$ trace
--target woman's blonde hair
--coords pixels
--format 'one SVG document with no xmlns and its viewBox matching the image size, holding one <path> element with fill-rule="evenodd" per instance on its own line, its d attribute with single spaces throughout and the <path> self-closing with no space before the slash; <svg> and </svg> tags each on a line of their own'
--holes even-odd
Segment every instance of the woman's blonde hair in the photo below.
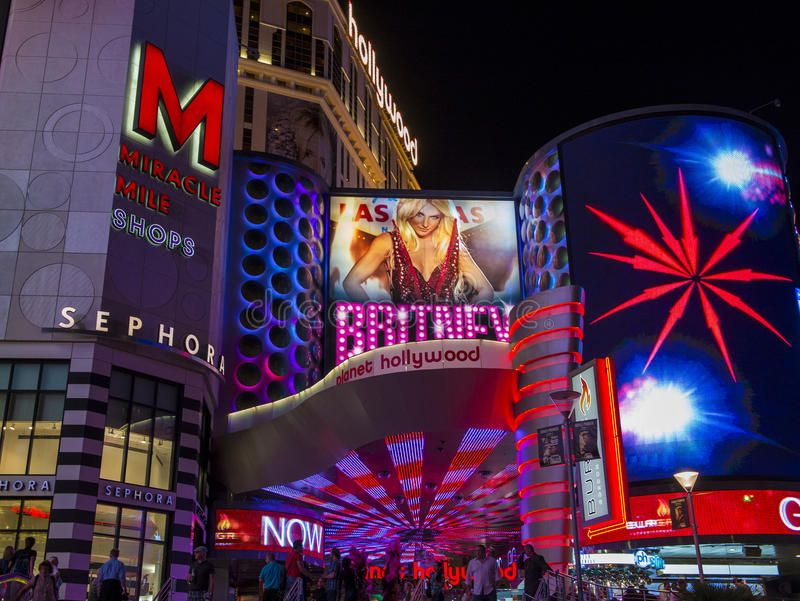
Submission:
<svg viewBox="0 0 800 601">
<path fill-rule="evenodd" d="M 436 231 L 432 233 L 435 251 L 435 260 L 438 266 L 445 262 L 454 227 L 457 231 L 458 214 L 453 200 L 445 199 L 421 199 L 406 198 L 398 200 L 395 211 L 395 220 L 397 229 L 407 248 L 411 253 L 419 248 L 419 238 L 409 222 L 428 202 L 442 214 L 442 219 Z M 454 298 L 460 302 L 466 302 L 468 289 L 459 265 L 457 281 L 454 290 Z M 467 251 L 460 237 L 460 233 L 456 232 L 461 252 Z"/>
<path fill-rule="evenodd" d="M 456 226 L 458 215 L 452 201 L 448 199 L 401 199 L 397 201 L 395 221 L 400 234 L 406 246 L 410 252 L 417 250 L 419 243 L 419 238 L 409 222 L 428 202 L 441 213 L 443 217 L 436 231 L 432 234 L 436 251 L 435 258 L 437 264 L 441 264 L 445 260 L 453 230 Z"/>
</svg>

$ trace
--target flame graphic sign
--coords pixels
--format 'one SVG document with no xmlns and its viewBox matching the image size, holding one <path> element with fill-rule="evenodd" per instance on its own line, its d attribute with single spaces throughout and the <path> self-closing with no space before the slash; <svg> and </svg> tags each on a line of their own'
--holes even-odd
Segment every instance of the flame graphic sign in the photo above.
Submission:
<svg viewBox="0 0 800 601">
<path fill-rule="evenodd" d="M 580 410 L 583 416 L 586 416 L 591 406 L 592 399 L 591 398 L 591 394 L 587 383 L 583 377 L 580 377 L 581 387 L 581 396 L 579 402 Z"/>
</svg>

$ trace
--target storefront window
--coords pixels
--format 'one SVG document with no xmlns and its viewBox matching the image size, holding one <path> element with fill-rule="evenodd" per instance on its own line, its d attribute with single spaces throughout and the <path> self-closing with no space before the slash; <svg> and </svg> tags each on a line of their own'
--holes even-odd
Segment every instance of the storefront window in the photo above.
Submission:
<svg viewBox="0 0 800 601">
<path fill-rule="evenodd" d="M 120 552 L 119 558 L 126 567 L 126 587 L 131 600 L 151 601 L 161 586 L 165 572 L 166 555 L 164 541 L 168 522 L 167 514 L 104 504 L 97 504 L 95 526 L 92 548 L 90 569 L 92 581 L 100 566 L 108 560 L 111 549 L 118 548 Z"/>
<path fill-rule="evenodd" d="M 138 485 L 164 489 L 171 489 L 172 482 L 179 390 L 176 385 L 118 370 L 112 371 L 101 468 L 101 478 Z"/>
<path fill-rule="evenodd" d="M 55 473 L 61 430 L 68 369 L 67 363 L 0 363 L 0 421 L 2 425 L 0 432 L 0 474 L 14 474 L 47 475 Z"/>
<path fill-rule="evenodd" d="M 31 535 L 36 541 L 34 548 L 40 557 L 44 557 L 51 506 L 51 500 L 28 499 L 24 500 L 16 499 L 2 499 L 0 503 L 0 550 L 10 546 L 16 549 L 24 547 L 24 540 Z"/>
</svg>

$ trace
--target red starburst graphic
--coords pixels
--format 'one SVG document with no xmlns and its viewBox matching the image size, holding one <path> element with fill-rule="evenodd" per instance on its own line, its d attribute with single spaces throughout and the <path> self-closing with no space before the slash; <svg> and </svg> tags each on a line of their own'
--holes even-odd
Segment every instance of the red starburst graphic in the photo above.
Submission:
<svg viewBox="0 0 800 601">
<path fill-rule="evenodd" d="M 732 231 L 726 235 L 702 266 L 699 260 L 698 239 L 695 233 L 689 201 L 682 173 L 678 170 L 682 233 L 680 241 L 674 236 L 644 195 L 640 195 L 660 233 L 663 246 L 642 230 L 633 227 L 587 204 L 589 210 L 621 236 L 624 243 L 633 249 L 642 252 L 631 257 L 597 252 L 590 254 L 631 265 L 636 270 L 655 272 L 676 277 L 678 281 L 644 289 L 641 293 L 618 305 L 592 321 L 593 324 L 614 314 L 639 304 L 659 298 L 679 289 L 684 289 L 671 308 L 643 370 L 646 371 L 672 330 L 683 316 L 694 291 L 698 294 L 706 324 L 714 338 L 732 378 L 736 379 L 718 315 L 711 301 L 712 296 L 740 311 L 766 328 L 787 345 L 792 346 L 767 320 L 738 296 L 709 281 L 722 282 L 728 281 L 747 282 L 762 280 L 792 281 L 786 277 L 754 271 L 748 268 L 717 272 L 709 271 L 740 245 L 743 235 L 757 214 L 758 208 Z"/>
</svg>

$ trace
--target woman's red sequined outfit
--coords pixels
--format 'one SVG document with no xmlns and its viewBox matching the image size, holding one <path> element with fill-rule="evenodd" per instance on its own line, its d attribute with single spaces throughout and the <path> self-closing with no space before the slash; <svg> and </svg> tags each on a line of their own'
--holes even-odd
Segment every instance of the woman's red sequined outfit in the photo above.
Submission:
<svg viewBox="0 0 800 601">
<path fill-rule="evenodd" d="M 407 248 L 395 224 L 394 229 L 391 233 L 393 249 L 393 265 L 390 270 L 392 302 L 407 304 L 422 302 L 433 303 L 445 303 L 454 301 L 454 292 L 458 277 L 459 255 L 459 239 L 456 225 L 454 224 L 444 262 L 436 266 L 427 281 L 414 265 Z"/>
</svg>

